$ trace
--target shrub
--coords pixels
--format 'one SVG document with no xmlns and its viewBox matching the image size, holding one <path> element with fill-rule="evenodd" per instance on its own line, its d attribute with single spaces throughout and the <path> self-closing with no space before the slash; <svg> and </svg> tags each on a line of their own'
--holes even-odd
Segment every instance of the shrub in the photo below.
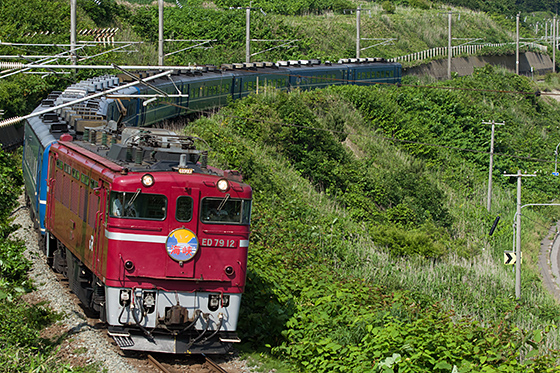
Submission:
<svg viewBox="0 0 560 373">
<path fill-rule="evenodd" d="M 386 0 L 387 1 L 383 1 L 382 4 L 381 4 L 384 11 L 389 14 L 394 14 L 396 10 L 396 6 L 390 1 Z"/>
<path fill-rule="evenodd" d="M 425 0 L 409 0 L 408 2 L 411 7 L 425 10 L 430 9 L 432 4 L 429 1 Z"/>
</svg>

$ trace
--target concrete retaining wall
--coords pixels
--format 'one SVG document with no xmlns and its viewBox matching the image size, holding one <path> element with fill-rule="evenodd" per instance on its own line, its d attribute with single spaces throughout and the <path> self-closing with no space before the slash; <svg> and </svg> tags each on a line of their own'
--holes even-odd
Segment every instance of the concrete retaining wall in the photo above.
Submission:
<svg viewBox="0 0 560 373">
<path fill-rule="evenodd" d="M 459 76 L 463 76 L 472 74 L 475 67 L 483 67 L 488 64 L 504 67 L 515 73 L 515 66 L 516 60 L 515 55 L 508 55 L 506 56 L 494 56 L 476 57 L 478 56 L 453 58 L 451 62 L 451 71 L 456 72 Z M 528 52 L 519 54 L 519 73 L 522 75 L 531 76 L 531 67 L 533 67 L 533 74 L 537 75 L 542 75 L 552 71 L 552 59 L 547 55 L 538 54 L 533 52 Z M 403 68 L 403 75 L 430 75 L 440 79 L 447 79 L 448 60 L 444 59 L 413 67 L 407 68 Z"/>
</svg>

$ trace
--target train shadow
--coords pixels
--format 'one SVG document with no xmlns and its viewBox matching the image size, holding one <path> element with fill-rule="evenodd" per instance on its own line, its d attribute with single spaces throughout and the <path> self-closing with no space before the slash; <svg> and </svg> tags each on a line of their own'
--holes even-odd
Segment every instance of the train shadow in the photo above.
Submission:
<svg viewBox="0 0 560 373">
<path fill-rule="evenodd" d="M 247 287 L 242 299 L 240 316 L 238 324 L 238 332 L 245 345 L 250 344 L 253 348 L 260 349 L 267 344 L 273 346 L 280 344 L 283 339 L 282 332 L 285 328 L 287 322 L 296 311 L 295 305 L 287 302 L 282 302 L 279 298 L 272 290 L 278 286 L 262 277 L 255 272 L 249 269 L 247 273 Z"/>
</svg>

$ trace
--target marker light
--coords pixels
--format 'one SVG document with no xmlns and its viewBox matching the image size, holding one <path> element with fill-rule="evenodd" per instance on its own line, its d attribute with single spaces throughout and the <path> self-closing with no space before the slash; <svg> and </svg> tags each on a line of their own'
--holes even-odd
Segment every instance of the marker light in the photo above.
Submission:
<svg viewBox="0 0 560 373">
<path fill-rule="evenodd" d="M 142 176 L 142 184 L 146 187 L 150 187 L 154 184 L 154 180 L 153 176 L 149 174 L 146 174 Z"/>
<path fill-rule="evenodd" d="M 218 179 L 217 186 L 218 190 L 222 192 L 226 192 L 229 188 L 229 184 L 227 180 L 225 179 L 220 179 L 219 181 Z"/>
</svg>

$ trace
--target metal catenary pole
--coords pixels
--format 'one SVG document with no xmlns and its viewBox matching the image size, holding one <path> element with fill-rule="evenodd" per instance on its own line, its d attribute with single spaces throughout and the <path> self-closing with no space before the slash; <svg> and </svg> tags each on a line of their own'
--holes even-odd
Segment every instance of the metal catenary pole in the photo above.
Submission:
<svg viewBox="0 0 560 373">
<path fill-rule="evenodd" d="M 509 177 L 517 177 L 517 201 L 516 224 L 516 250 L 515 248 L 516 253 L 517 261 L 515 265 L 515 295 L 516 299 L 520 300 L 521 290 L 520 288 L 521 276 L 520 266 L 521 262 L 521 231 L 520 227 L 521 223 L 521 178 L 524 177 L 535 177 L 535 174 L 522 174 L 521 170 L 518 170 L 517 174 L 505 174 L 502 176 Z"/>
<path fill-rule="evenodd" d="M 486 124 L 492 124 L 491 135 L 490 160 L 489 169 L 489 171 L 488 192 L 487 199 L 487 211 L 490 212 L 491 208 L 492 185 L 493 160 L 494 148 L 494 143 L 495 125 L 505 125 L 505 122 L 497 123 L 493 121 L 489 122 L 484 122 L 484 121 L 481 123 Z"/>
<path fill-rule="evenodd" d="M 70 49 L 72 62 L 74 65 L 77 63 L 76 46 L 76 14 L 77 0 L 71 0 L 71 15 L 70 44 L 71 44 Z"/>
<path fill-rule="evenodd" d="M 249 63 L 251 58 L 250 47 L 250 14 L 251 8 L 250 6 L 246 8 L 246 62 Z"/>
<path fill-rule="evenodd" d="M 520 14 L 518 13 L 516 17 L 516 74 L 519 75 L 519 22 Z"/>
<path fill-rule="evenodd" d="M 448 15 L 448 79 L 451 79 L 451 70 L 452 50 L 452 45 L 451 47 L 452 41 L 451 35 L 452 17 L 452 12 L 449 12 Z"/>
<path fill-rule="evenodd" d="M 358 6 L 356 16 L 356 26 L 357 30 L 356 41 L 356 58 L 360 58 L 360 37 L 361 11 L 361 6 Z"/>
<path fill-rule="evenodd" d="M 158 0 L 158 9 L 159 13 L 158 32 L 159 36 L 158 41 L 158 65 L 163 67 L 164 63 L 164 50 L 163 46 L 164 42 L 163 43 L 164 37 L 164 14 L 163 16 L 164 7 L 163 0 Z"/>
<path fill-rule="evenodd" d="M 554 74 L 556 71 L 555 65 L 556 47 L 556 34 L 557 32 L 556 18 L 554 15 L 553 19 L 552 28 L 552 46 L 553 64 L 552 68 Z"/>
</svg>

